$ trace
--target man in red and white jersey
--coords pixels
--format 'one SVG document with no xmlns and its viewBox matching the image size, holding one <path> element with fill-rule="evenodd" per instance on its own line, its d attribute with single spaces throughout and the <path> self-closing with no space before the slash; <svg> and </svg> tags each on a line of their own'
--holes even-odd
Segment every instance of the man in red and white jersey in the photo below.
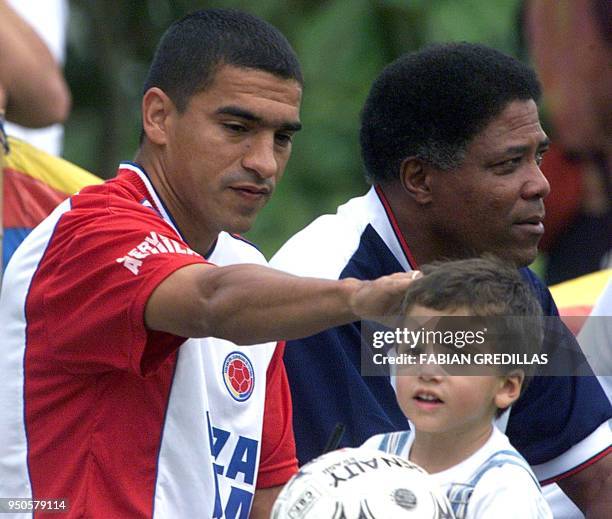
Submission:
<svg viewBox="0 0 612 519">
<path fill-rule="evenodd" d="M 266 517 L 280 487 L 296 470 L 290 399 L 279 339 L 299 338 L 332 326 L 393 311 L 411 278 L 405 273 L 370 281 L 304 279 L 268 269 L 260 252 L 233 233 L 246 231 L 275 188 L 290 155 L 292 135 L 299 129 L 302 78 L 297 58 L 285 38 L 266 22 L 236 11 L 199 11 L 171 25 L 160 43 L 146 81 L 142 105 L 143 138 L 134 163 L 122 163 L 115 180 L 86 188 L 64 202 L 26 238 L 6 266 L 0 298 L 0 336 L 2 340 L 0 403 L 0 500 L 1 511 L 46 510 L 65 512 L 57 517 L 150 518 L 209 517 Z"/>
</svg>

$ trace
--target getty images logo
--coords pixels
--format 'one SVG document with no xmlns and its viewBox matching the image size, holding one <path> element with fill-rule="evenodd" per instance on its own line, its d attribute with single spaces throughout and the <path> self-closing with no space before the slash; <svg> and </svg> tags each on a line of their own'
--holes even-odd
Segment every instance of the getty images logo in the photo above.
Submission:
<svg viewBox="0 0 612 519">
<path fill-rule="evenodd" d="M 116 262 L 121 264 L 135 275 L 137 275 L 144 259 L 149 256 L 155 254 L 174 254 L 197 255 L 194 251 L 173 239 L 168 238 L 153 231 L 139 244 L 124 256 L 116 259 Z"/>
</svg>

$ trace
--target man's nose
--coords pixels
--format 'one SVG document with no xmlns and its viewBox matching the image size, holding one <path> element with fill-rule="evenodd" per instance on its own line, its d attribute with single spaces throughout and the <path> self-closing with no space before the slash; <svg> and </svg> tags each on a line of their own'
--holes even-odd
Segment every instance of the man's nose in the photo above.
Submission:
<svg viewBox="0 0 612 519">
<path fill-rule="evenodd" d="M 522 197 L 525 199 L 542 198 L 546 198 L 550 192 L 550 185 L 538 164 L 534 162 L 535 163 L 529 165 L 528 177 L 523 186 L 522 193 Z"/>
<path fill-rule="evenodd" d="M 274 135 L 260 134 L 249 141 L 243 157 L 242 164 L 244 168 L 254 172 L 260 177 L 265 179 L 273 177 L 277 175 L 279 166 L 275 151 Z"/>
</svg>

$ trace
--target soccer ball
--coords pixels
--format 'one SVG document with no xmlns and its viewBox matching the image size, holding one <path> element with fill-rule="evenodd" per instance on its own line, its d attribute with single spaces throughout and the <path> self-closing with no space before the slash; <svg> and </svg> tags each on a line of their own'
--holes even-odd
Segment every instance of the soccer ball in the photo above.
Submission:
<svg viewBox="0 0 612 519">
<path fill-rule="evenodd" d="M 325 454 L 303 466 L 286 485 L 279 495 L 272 510 L 271 519 L 454 519 L 452 509 L 446 497 L 427 473 L 417 465 L 398 456 L 367 448 L 345 448 Z"/>
</svg>

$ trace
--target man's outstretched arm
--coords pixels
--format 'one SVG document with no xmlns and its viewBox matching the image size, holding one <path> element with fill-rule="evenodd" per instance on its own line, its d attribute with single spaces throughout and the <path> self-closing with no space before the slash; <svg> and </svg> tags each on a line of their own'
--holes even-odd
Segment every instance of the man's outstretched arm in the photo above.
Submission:
<svg viewBox="0 0 612 519">
<path fill-rule="evenodd" d="M 400 273 L 370 281 L 347 279 L 337 281 L 298 277 L 258 265 L 242 265 L 218 267 L 207 264 L 197 264 L 181 268 L 164 280 L 153 292 L 146 305 L 145 322 L 149 329 L 162 331 L 185 337 L 203 337 L 212 336 L 226 339 L 238 344 L 254 344 L 281 339 L 292 339 L 311 335 L 325 329 L 361 319 L 372 319 L 398 310 L 405 290 L 412 280 L 411 274 Z"/>
</svg>

